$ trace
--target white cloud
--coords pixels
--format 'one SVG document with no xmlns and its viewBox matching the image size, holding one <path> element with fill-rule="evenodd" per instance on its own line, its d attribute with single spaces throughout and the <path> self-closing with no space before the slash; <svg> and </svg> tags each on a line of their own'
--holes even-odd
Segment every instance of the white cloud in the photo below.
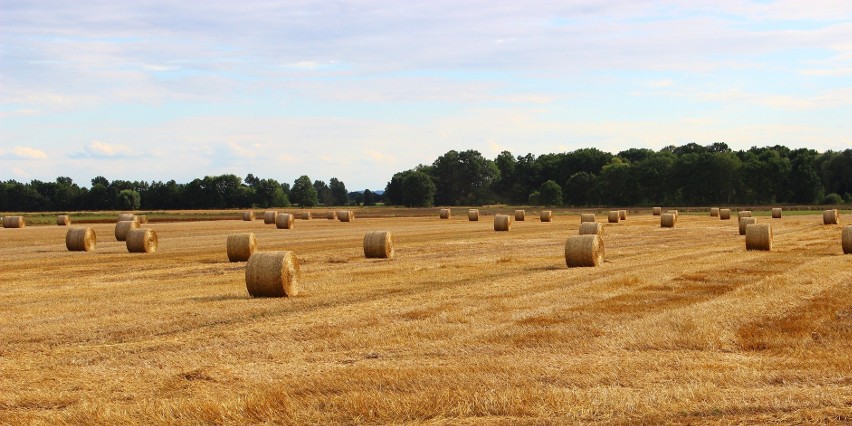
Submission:
<svg viewBox="0 0 852 426">
<path fill-rule="evenodd" d="M 233 156 L 240 158 L 247 159 L 256 158 L 258 155 L 258 151 L 257 146 L 247 148 L 243 146 L 232 141 L 227 143 L 229 153 Z"/>
<path fill-rule="evenodd" d="M 388 165 L 392 165 L 396 163 L 396 160 L 394 156 L 389 154 L 386 152 L 381 152 L 374 150 L 365 150 L 364 152 L 371 161 L 376 164 Z"/>
<path fill-rule="evenodd" d="M 143 155 L 140 150 L 131 148 L 127 146 L 118 144 L 109 144 L 96 140 L 92 140 L 91 142 L 84 146 L 83 151 L 74 152 L 67 154 L 72 158 L 98 158 L 102 159 L 136 157 Z"/>
<path fill-rule="evenodd" d="M 42 150 L 23 146 L 16 146 L 6 150 L 0 149 L 0 155 L 4 158 L 10 159 L 33 160 L 40 160 L 47 159 L 48 155 Z"/>
</svg>

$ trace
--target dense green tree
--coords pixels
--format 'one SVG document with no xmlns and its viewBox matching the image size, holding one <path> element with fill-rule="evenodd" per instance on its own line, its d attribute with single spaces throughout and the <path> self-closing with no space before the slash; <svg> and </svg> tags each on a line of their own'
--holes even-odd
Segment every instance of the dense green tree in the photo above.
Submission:
<svg viewBox="0 0 852 426">
<path fill-rule="evenodd" d="M 494 181 L 492 185 L 494 193 L 501 199 L 505 201 L 509 200 L 511 197 L 513 187 L 515 183 L 515 177 L 516 161 L 510 151 L 502 151 L 496 158 L 494 162 L 500 173 L 500 178 Z"/>
<path fill-rule="evenodd" d="M 315 180 L 313 185 L 317 193 L 317 196 L 319 203 L 328 206 L 333 204 L 329 186 L 323 181 L 319 180 Z"/>
<path fill-rule="evenodd" d="M 594 188 L 600 198 L 607 200 L 609 204 L 622 205 L 634 205 L 639 203 L 639 195 L 635 180 L 632 175 L 633 167 L 619 157 L 613 157 L 610 163 L 604 166 L 601 171 L 597 184 Z"/>
<path fill-rule="evenodd" d="M 348 192 L 344 183 L 336 178 L 335 176 L 330 179 L 329 189 L 330 193 L 331 203 L 333 205 L 343 206 L 347 204 L 349 200 Z"/>
<path fill-rule="evenodd" d="M 116 207 L 120 210 L 138 210 L 141 204 L 141 199 L 140 195 L 137 191 L 130 189 L 124 189 L 119 192 L 117 199 Z"/>
<path fill-rule="evenodd" d="M 303 207 L 312 207 L 318 205 L 318 194 L 309 177 L 304 175 L 295 180 L 295 181 L 290 192 L 290 201 Z"/>
<path fill-rule="evenodd" d="M 429 207 L 433 205 L 437 191 L 437 187 L 430 176 L 423 172 L 418 171 L 414 171 L 406 176 L 402 184 L 404 204 L 410 207 Z"/>
<path fill-rule="evenodd" d="M 817 202 L 821 198 L 822 184 L 818 171 L 814 164 L 818 154 L 816 151 L 808 149 L 799 149 L 791 152 L 790 156 L 791 162 L 790 174 L 788 179 L 791 196 L 790 201 L 796 203 L 805 204 Z"/>
<path fill-rule="evenodd" d="M 386 187 L 383 196 L 386 205 L 404 205 L 410 207 L 429 207 L 434 205 L 435 195 L 437 191 L 436 186 L 430 175 L 422 171 L 416 170 L 407 170 L 407 171 L 396 173 Z"/>
<path fill-rule="evenodd" d="M 374 193 L 368 189 L 365 189 L 363 193 L 363 205 L 366 206 L 373 206 L 377 203 L 375 201 Z"/>
<path fill-rule="evenodd" d="M 594 190 L 597 182 L 597 178 L 594 174 L 583 171 L 576 173 L 569 177 L 564 186 L 564 199 L 567 204 L 575 206 L 584 206 L 597 204 L 597 199 Z"/>
<path fill-rule="evenodd" d="M 491 199 L 490 191 L 493 183 L 499 179 L 500 172 L 493 161 L 485 159 L 478 151 L 469 150 L 464 152 L 450 151 L 435 160 L 430 171 L 436 187 L 435 201 L 442 205 L 471 204 L 481 204 Z"/>
<path fill-rule="evenodd" d="M 548 180 L 541 185 L 538 191 L 540 195 L 540 204 L 548 206 L 560 206 L 563 204 L 562 189 L 559 184 L 552 180 Z"/>
<path fill-rule="evenodd" d="M 841 152 L 835 152 L 829 151 L 823 154 L 819 160 L 823 184 L 826 193 L 832 193 L 843 194 L 852 193 L 852 148 Z"/>
</svg>

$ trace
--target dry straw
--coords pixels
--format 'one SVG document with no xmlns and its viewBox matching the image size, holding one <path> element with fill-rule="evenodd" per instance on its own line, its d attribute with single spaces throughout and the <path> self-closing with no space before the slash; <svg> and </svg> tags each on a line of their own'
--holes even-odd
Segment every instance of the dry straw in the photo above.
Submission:
<svg viewBox="0 0 852 426">
<path fill-rule="evenodd" d="M 281 229 L 292 229 L 294 225 L 294 215 L 286 213 L 279 213 L 276 219 L 276 228 Z"/>
<path fill-rule="evenodd" d="M 342 211 L 338 211 L 337 215 L 340 222 L 350 222 L 354 221 L 355 218 L 354 213 L 352 210 L 340 210 Z"/>
<path fill-rule="evenodd" d="M 247 261 L 252 254 L 256 251 L 257 243 L 254 233 L 241 233 L 239 234 L 230 234 L 227 238 L 227 255 L 230 262 L 240 262 Z"/>
<path fill-rule="evenodd" d="M 137 215 L 136 218 L 137 222 L 138 222 L 141 224 L 147 224 L 148 222 L 147 216 L 145 215 Z"/>
<path fill-rule="evenodd" d="M 127 235 L 130 230 L 134 230 L 139 228 L 139 224 L 135 219 L 130 221 L 121 221 L 116 224 L 114 234 L 117 241 L 126 241 Z"/>
<path fill-rule="evenodd" d="M 242 215 L 242 220 L 245 221 L 254 221 L 255 219 L 255 215 L 254 211 L 247 211 L 249 212 L 244 212 Z"/>
<path fill-rule="evenodd" d="M 772 208 L 771 215 L 771 216 L 773 219 L 777 219 L 782 218 L 782 208 Z"/>
<path fill-rule="evenodd" d="M 752 212 L 750 211 L 739 211 L 738 214 L 738 220 L 739 218 L 748 217 L 752 217 Z"/>
<path fill-rule="evenodd" d="M 67 226 L 71 224 L 70 216 L 66 215 L 58 215 L 56 218 L 56 224 L 59 226 Z"/>
<path fill-rule="evenodd" d="M 514 214 L 515 221 L 525 221 L 525 210 L 516 210 L 515 209 Z"/>
<path fill-rule="evenodd" d="M 158 240 L 156 232 L 153 230 L 145 228 L 141 228 L 139 229 L 132 229 L 127 232 L 126 241 L 127 251 L 133 253 L 152 253 L 156 251 L 158 247 Z"/>
<path fill-rule="evenodd" d="M 443 209 L 440 209 L 439 215 L 440 219 L 450 219 L 451 217 L 451 210 L 447 208 Z"/>
<path fill-rule="evenodd" d="M 548 210 L 546 210 L 540 212 L 540 221 L 543 222 L 551 222 L 552 220 L 552 211 Z"/>
<path fill-rule="evenodd" d="M 730 220 L 730 213 L 731 213 L 730 209 L 726 208 L 721 208 L 723 209 L 719 209 L 719 216 L 720 220 Z"/>
<path fill-rule="evenodd" d="M 831 209 L 829 210 L 825 210 L 823 214 L 823 221 L 825 225 L 833 224 L 838 225 L 840 224 L 840 217 L 839 213 L 837 209 Z"/>
<path fill-rule="evenodd" d="M 591 267 L 598 266 L 603 263 L 604 253 L 604 246 L 603 241 L 600 235 L 578 235 L 569 237 L 566 242 L 565 249 L 565 259 L 567 267 Z"/>
<path fill-rule="evenodd" d="M 469 209 L 468 212 L 468 217 L 469 221 L 478 221 L 479 219 L 479 210 L 477 209 Z"/>
<path fill-rule="evenodd" d="M 662 208 L 660 207 L 653 207 L 652 210 L 652 215 L 656 216 L 660 216 L 662 213 Z"/>
<path fill-rule="evenodd" d="M 844 254 L 852 254 L 852 226 L 847 226 L 843 228 L 842 235 L 842 246 Z"/>
<path fill-rule="evenodd" d="M 622 220 L 626 220 L 627 218 L 627 210 L 619 210 L 619 219 Z"/>
<path fill-rule="evenodd" d="M 746 233 L 746 229 L 747 225 L 756 224 L 757 222 L 757 218 L 751 217 L 742 217 L 740 218 L 739 219 L 739 235 L 745 235 Z"/>
<path fill-rule="evenodd" d="M 602 224 L 595 222 L 586 222 L 580 224 L 579 229 L 579 235 L 603 235 L 603 228 Z"/>
<path fill-rule="evenodd" d="M 254 297 L 275 297 L 296 296 L 299 290 L 298 285 L 300 270 L 298 261 L 294 253 L 290 251 L 274 251 L 270 252 L 257 252 L 250 257 L 246 265 L 245 276 L 246 286 L 249 294 Z"/>
<path fill-rule="evenodd" d="M 299 214 L 299 218 L 302 220 L 311 220 L 311 216 L 310 212 L 302 212 Z"/>
<path fill-rule="evenodd" d="M 711 208 L 710 209 L 710 217 L 719 217 L 720 213 L 720 209 L 715 207 Z"/>
<path fill-rule="evenodd" d="M 619 211 L 609 211 L 608 214 L 608 222 L 611 223 L 619 223 L 620 218 L 620 214 Z"/>
<path fill-rule="evenodd" d="M 580 222 L 582 223 L 589 222 L 596 222 L 595 214 L 591 213 L 587 213 L 589 214 L 581 214 L 581 218 Z"/>
<path fill-rule="evenodd" d="M 496 214 L 494 217 L 494 231 L 510 231 L 512 222 L 511 216 L 504 214 Z"/>
<path fill-rule="evenodd" d="M 326 219 L 331 220 L 336 220 L 337 218 L 337 212 L 335 211 L 330 211 L 326 213 Z"/>
<path fill-rule="evenodd" d="M 131 221 L 136 220 L 136 214 L 124 213 L 118 216 L 117 222 L 126 221 Z"/>
<path fill-rule="evenodd" d="M 393 240 L 392 235 L 390 231 L 374 231 L 366 233 L 363 242 L 364 254 L 366 258 L 384 258 L 389 259 L 393 258 L 394 253 Z"/>
<path fill-rule="evenodd" d="M 3 228 L 22 228 L 27 227 L 23 216 L 3 216 Z"/>
<path fill-rule="evenodd" d="M 772 228 L 771 224 L 751 224 L 746 226 L 746 250 L 757 250 L 768 251 L 772 250 L 773 236 Z"/>
<path fill-rule="evenodd" d="M 661 227 L 666 228 L 674 228 L 677 221 L 676 217 L 678 217 L 673 213 L 666 213 L 661 215 L 660 219 L 660 223 Z"/>
<path fill-rule="evenodd" d="M 276 220 L 278 215 L 278 211 L 265 211 L 264 214 L 264 224 L 276 224 Z"/>
<path fill-rule="evenodd" d="M 95 231 L 91 228 L 82 228 L 77 227 L 73 228 L 70 228 L 66 234 L 66 246 L 69 251 L 86 251 L 86 252 L 95 250 L 97 242 Z"/>
</svg>

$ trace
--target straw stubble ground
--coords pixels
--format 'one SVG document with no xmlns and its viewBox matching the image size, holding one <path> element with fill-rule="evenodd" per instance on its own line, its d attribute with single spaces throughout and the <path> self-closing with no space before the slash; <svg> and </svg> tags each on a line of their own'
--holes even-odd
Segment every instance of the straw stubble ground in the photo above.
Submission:
<svg viewBox="0 0 852 426">
<path fill-rule="evenodd" d="M 63 227 L 1 229 L 0 305 L 4 306 L 0 331 L 0 423 L 303 423 L 496 422 L 519 423 L 610 422 L 852 422 L 852 256 L 841 255 L 839 227 L 821 225 L 820 215 L 776 218 L 773 252 L 746 252 L 735 222 L 682 214 L 677 229 L 660 228 L 657 216 L 632 214 L 628 221 L 605 226 L 606 259 L 601 268 L 565 268 L 564 240 L 578 232 L 578 216 L 555 215 L 553 223 L 519 222 L 508 233 L 492 231 L 491 221 L 469 222 L 466 217 L 360 219 L 356 222 L 304 221 L 292 230 L 279 230 L 261 220 L 154 224 L 161 244 L 154 254 L 128 254 L 124 243 L 113 241 L 111 224 L 93 225 L 99 237 L 96 253 L 66 252 Z M 228 233 L 255 232 L 259 250 L 295 250 L 301 263 L 301 294 L 293 299 L 251 299 L 245 292 L 243 263 L 229 263 L 224 249 Z M 363 259 L 362 236 L 375 228 L 394 232 L 396 257 L 391 261 Z"/>
</svg>

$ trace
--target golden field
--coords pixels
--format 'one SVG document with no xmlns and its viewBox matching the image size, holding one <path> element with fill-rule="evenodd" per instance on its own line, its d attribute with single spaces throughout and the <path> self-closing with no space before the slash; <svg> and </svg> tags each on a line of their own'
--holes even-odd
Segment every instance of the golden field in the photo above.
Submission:
<svg viewBox="0 0 852 426">
<path fill-rule="evenodd" d="M 597 268 L 566 268 L 564 254 L 565 239 L 577 233 L 580 216 L 558 211 L 551 223 L 540 223 L 536 212 L 528 210 L 527 221 L 514 223 L 510 232 L 493 232 L 491 215 L 469 223 L 464 209 L 454 210 L 451 220 L 439 220 L 437 208 L 430 217 L 359 218 L 350 224 L 322 219 L 297 220 L 293 230 L 280 230 L 269 224 L 231 220 L 147 224 L 159 234 L 159 248 L 155 254 L 131 254 L 113 236 L 113 224 L 91 224 L 99 239 L 96 252 L 67 252 L 64 226 L 32 226 L 22 229 L 0 229 L 0 424 L 224 423 L 345 424 L 428 423 L 432 424 L 697 423 L 852 423 L 852 255 L 842 255 L 839 226 L 824 226 L 819 214 L 757 220 L 775 225 L 773 252 L 747 252 L 735 216 L 727 222 L 703 214 L 681 214 L 676 228 L 664 229 L 650 212 L 634 213 L 619 224 L 604 224 L 605 263 Z M 300 294 L 292 298 L 252 299 L 245 290 L 244 263 L 229 263 L 224 249 L 227 234 L 254 231 L 260 250 L 293 250 L 301 263 Z M 374 229 L 394 233 L 396 257 L 392 260 L 364 259 L 362 237 Z"/>
</svg>

